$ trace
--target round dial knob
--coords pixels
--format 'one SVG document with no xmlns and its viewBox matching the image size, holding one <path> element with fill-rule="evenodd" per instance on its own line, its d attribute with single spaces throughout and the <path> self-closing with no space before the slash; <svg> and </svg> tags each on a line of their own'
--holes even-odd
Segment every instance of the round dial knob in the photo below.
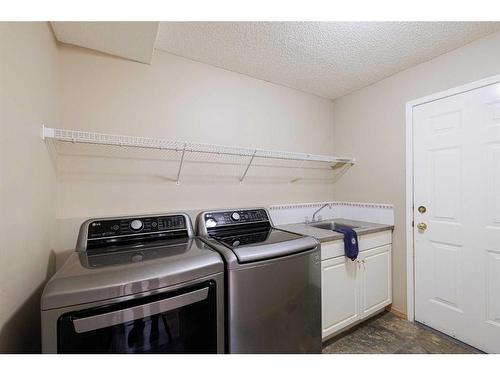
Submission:
<svg viewBox="0 0 500 375">
<path fill-rule="evenodd" d="M 143 222 L 140 220 L 136 219 L 132 221 L 131 220 L 130 226 L 132 230 L 136 230 L 137 231 L 143 228 Z"/>
<path fill-rule="evenodd" d="M 240 216 L 239 213 L 235 212 L 233 212 L 231 216 L 231 217 L 234 221 L 238 221 L 240 220 Z"/>
</svg>

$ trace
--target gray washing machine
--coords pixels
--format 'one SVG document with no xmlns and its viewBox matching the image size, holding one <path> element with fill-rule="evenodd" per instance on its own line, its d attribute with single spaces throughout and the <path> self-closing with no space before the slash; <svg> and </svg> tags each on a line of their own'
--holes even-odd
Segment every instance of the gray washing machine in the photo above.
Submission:
<svg viewBox="0 0 500 375">
<path fill-rule="evenodd" d="M 262 208 L 202 212 L 197 219 L 197 234 L 204 241 L 224 257 L 226 268 L 226 303 L 227 311 L 226 340 L 228 353 L 321 353 L 321 283 L 320 244 L 316 239 L 292 233 L 274 228 L 267 210 Z"/>
<path fill-rule="evenodd" d="M 42 330 L 42 349 L 45 353 L 224 353 L 224 265 L 220 255 L 194 236 L 189 215 L 178 213 L 160 215 L 91 219 L 82 224 L 78 238 L 76 250 L 46 285 L 41 300 Z"/>
</svg>

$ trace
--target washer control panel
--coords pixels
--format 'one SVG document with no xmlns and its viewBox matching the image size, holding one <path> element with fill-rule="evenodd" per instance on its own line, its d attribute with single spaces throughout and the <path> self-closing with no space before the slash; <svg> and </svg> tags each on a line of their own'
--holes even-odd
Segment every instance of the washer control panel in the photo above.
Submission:
<svg viewBox="0 0 500 375">
<path fill-rule="evenodd" d="M 205 227 L 209 229 L 212 228 L 227 225 L 244 224 L 248 224 L 262 222 L 269 222 L 269 219 L 267 213 L 264 209 L 252 209 L 250 210 L 238 210 L 232 211 L 214 212 L 206 213 L 204 217 Z"/>
<path fill-rule="evenodd" d="M 143 217 L 132 218 L 96 220 L 91 222 L 88 227 L 88 239 L 94 239 L 112 237 L 117 237 L 141 233 L 145 234 L 150 233 L 164 232 L 180 230 L 187 230 L 186 221 L 183 215 L 171 215 L 167 216 Z"/>
</svg>

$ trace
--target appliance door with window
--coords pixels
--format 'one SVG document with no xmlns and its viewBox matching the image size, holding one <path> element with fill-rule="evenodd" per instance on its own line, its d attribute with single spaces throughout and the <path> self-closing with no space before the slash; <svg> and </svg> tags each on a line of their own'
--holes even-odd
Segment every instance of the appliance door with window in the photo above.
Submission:
<svg viewBox="0 0 500 375">
<path fill-rule="evenodd" d="M 212 280 L 187 288 L 134 299 L 128 301 L 66 313 L 60 316 L 57 323 L 57 352 L 62 353 L 217 353 L 217 312 L 216 283 Z"/>
</svg>

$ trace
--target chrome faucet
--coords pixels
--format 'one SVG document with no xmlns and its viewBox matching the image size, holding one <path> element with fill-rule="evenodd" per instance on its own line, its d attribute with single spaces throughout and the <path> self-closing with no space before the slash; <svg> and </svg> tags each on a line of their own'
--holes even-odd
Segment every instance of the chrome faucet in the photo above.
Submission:
<svg viewBox="0 0 500 375">
<path fill-rule="evenodd" d="M 315 222 L 316 220 L 316 218 L 315 218 L 318 213 L 323 209 L 328 206 L 331 210 L 332 206 L 331 203 L 326 203 L 313 213 L 312 220 L 312 222 Z"/>
</svg>

